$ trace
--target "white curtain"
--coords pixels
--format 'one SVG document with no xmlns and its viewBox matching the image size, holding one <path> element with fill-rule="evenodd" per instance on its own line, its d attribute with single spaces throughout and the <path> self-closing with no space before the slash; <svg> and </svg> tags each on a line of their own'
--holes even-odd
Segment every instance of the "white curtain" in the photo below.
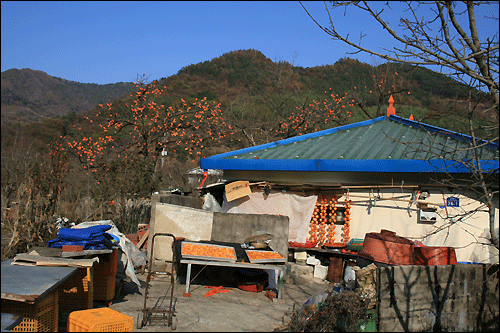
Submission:
<svg viewBox="0 0 500 333">
<path fill-rule="evenodd" d="M 271 193 L 267 195 L 262 191 L 256 191 L 247 196 L 228 202 L 225 197 L 222 206 L 222 212 L 229 213 L 256 214 L 260 214 L 281 215 L 289 217 L 289 235 L 288 240 L 296 242 L 305 243 L 308 233 L 309 224 L 317 199 L 317 195 L 303 196 L 295 194 L 283 192 Z"/>
</svg>

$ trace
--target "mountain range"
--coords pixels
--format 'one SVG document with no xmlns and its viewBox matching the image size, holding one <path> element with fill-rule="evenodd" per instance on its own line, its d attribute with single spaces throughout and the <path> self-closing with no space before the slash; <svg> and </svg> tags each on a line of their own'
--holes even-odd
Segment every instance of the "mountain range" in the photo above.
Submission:
<svg viewBox="0 0 500 333">
<path fill-rule="evenodd" d="M 10 69 L 1 73 L 1 120 L 2 124 L 18 121 L 25 123 L 37 122 L 44 118 L 58 117 L 72 112 L 80 114 L 100 104 L 114 101 L 134 91 L 136 86 L 132 83 L 119 83 L 103 85 L 80 83 L 51 76 L 42 71 L 25 68 L 26 69 Z"/>
<path fill-rule="evenodd" d="M 156 80 L 156 84 L 164 89 L 164 93 L 160 96 L 161 104 L 170 105 L 180 98 L 204 98 L 221 102 L 222 108 L 239 122 L 272 121 L 284 119 L 302 105 L 325 98 L 327 92 L 355 99 L 368 110 L 376 107 L 377 111 L 365 112 L 366 116 L 375 117 L 385 112 L 381 105 L 386 105 L 390 94 L 394 94 L 396 104 L 426 109 L 422 121 L 433 117 L 442 118 L 451 113 L 456 114 L 456 104 L 449 101 L 466 100 L 469 94 L 468 87 L 445 75 L 424 68 L 390 63 L 374 66 L 348 58 L 339 59 L 334 64 L 304 68 L 282 61 L 274 62 L 255 49 L 230 51 L 219 57 L 181 68 L 176 75 Z M 61 117 L 72 113 L 79 115 L 94 109 L 100 104 L 125 100 L 136 88 L 133 82 L 123 82 L 103 85 L 74 82 L 51 76 L 41 71 L 30 69 L 11 69 L 1 73 L 1 126 L 15 122 L 32 123 L 47 118 Z M 489 96 L 472 88 L 472 94 L 487 102 Z"/>
</svg>

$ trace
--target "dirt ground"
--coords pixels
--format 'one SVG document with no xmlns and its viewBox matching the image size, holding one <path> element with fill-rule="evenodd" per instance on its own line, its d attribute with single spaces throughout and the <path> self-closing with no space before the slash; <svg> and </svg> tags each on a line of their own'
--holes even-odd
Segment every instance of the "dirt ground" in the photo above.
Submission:
<svg viewBox="0 0 500 333">
<path fill-rule="evenodd" d="M 328 289 L 329 282 L 313 277 L 309 282 L 300 284 L 284 283 L 281 299 L 272 301 L 265 295 L 265 291 L 259 292 L 250 292 L 235 288 L 230 289 L 228 293 L 218 293 L 208 297 L 203 296 L 211 289 L 206 288 L 208 282 L 198 278 L 190 286 L 191 297 L 184 297 L 185 284 L 181 276 L 174 285 L 174 301 L 173 310 L 175 311 L 176 331 L 183 332 L 203 331 L 210 332 L 222 331 L 241 332 L 269 332 L 289 322 L 290 316 L 294 303 L 297 309 L 304 304 L 314 293 Z M 141 288 L 131 282 L 125 283 L 120 294 L 113 302 L 110 308 L 134 318 L 134 331 L 157 332 L 171 330 L 171 327 L 166 327 L 162 321 L 146 325 L 139 330 L 135 325 L 144 306 L 145 283 L 147 275 L 138 273 L 138 277 L 141 282 Z M 149 288 L 148 296 L 152 298 L 148 300 L 148 306 L 152 306 L 156 301 L 162 301 L 161 297 L 170 295 L 170 278 L 163 276 L 155 276 Z M 169 309 L 169 301 L 164 301 L 162 305 Z M 142 320 L 142 314 L 138 320 Z"/>
</svg>

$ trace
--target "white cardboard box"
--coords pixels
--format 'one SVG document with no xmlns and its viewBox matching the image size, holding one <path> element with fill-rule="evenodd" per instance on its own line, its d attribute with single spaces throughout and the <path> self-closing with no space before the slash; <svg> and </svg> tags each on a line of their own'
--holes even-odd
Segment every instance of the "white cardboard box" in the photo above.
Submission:
<svg viewBox="0 0 500 333">
<path fill-rule="evenodd" d="M 307 258 L 307 253 L 304 249 L 304 251 L 299 251 L 295 250 L 294 252 L 294 256 L 295 260 L 306 260 Z"/>
<path fill-rule="evenodd" d="M 313 276 L 317 278 L 324 279 L 326 276 L 328 272 L 328 266 L 324 266 L 319 264 L 314 266 L 314 272 Z"/>
<path fill-rule="evenodd" d="M 315 257 L 313 254 L 312 256 L 308 256 L 306 262 L 307 264 L 312 265 L 317 265 L 321 263 L 319 259 L 315 258 Z"/>
</svg>

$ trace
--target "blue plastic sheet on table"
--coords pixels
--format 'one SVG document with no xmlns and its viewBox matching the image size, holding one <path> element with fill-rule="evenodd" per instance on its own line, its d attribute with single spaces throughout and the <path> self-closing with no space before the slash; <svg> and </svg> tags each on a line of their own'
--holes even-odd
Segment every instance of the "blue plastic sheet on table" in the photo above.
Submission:
<svg viewBox="0 0 500 333">
<path fill-rule="evenodd" d="M 115 244 L 113 236 L 105 231 L 110 229 L 111 225 L 98 225 L 85 228 L 61 228 L 58 234 L 59 238 L 47 242 L 47 247 L 54 248 L 60 248 L 64 245 L 82 245 L 84 250 L 93 250 L 110 249 Z"/>
<path fill-rule="evenodd" d="M 112 229 L 110 225 L 98 225 L 85 228 L 60 228 L 58 235 L 59 238 L 71 241 L 90 240 L 98 236 L 102 236 L 106 230 Z"/>
</svg>

